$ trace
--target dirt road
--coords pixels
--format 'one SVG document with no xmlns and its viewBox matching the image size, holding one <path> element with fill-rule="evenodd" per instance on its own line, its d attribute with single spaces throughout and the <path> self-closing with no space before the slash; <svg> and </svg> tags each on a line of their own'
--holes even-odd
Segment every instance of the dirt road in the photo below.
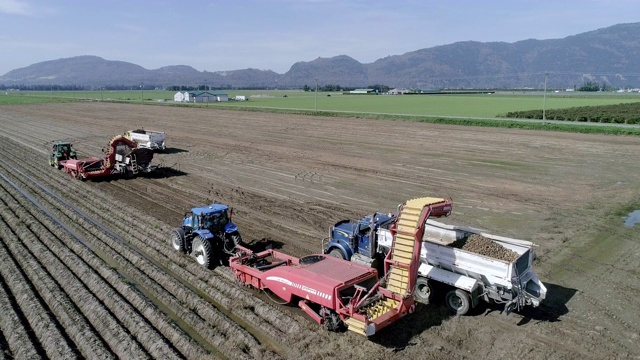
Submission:
<svg viewBox="0 0 640 360">
<path fill-rule="evenodd" d="M 623 227 L 625 214 L 640 207 L 640 138 L 452 126 L 402 122 L 151 106 L 88 103 L 0 107 L 0 183 L 2 192 L 0 206 L 0 284 L 0 347 L 6 357 L 40 354 L 44 357 L 110 357 L 194 358 L 208 355 L 221 358 L 434 358 L 640 358 L 640 270 L 640 229 Z M 530 240 L 539 244 L 535 269 L 548 288 L 547 300 L 540 308 L 504 317 L 497 308 L 477 307 L 470 316 L 451 317 L 442 305 L 421 306 L 418 311 L 367 340 L 352 333 L 328 333 L 297 312 L 269 302 L 232 281 L 228 268 L 203 271 L 191 258 L 172 252 L 167 235 L 190 207 L 217 201 L 234 207 L 234 218 L 246 242 L 271 244 L 295 256 L 321 251 L 321 240 L 334 222 L 378 210 L 393 211 L 400 202 L 419 196 L 453 197 L 454 213 L 447 221 L 486 229 L 491 233 Z M 167 132 L 167 151 L 155 156 L 154 162 L 173 169 L 158 177 L 92 182 L 78 182 L 47 165 L 47 151 L 52 140 L 71 140 L 80 156 L 98 155 L 113 136 L 139 127 Z"/>
</svg>

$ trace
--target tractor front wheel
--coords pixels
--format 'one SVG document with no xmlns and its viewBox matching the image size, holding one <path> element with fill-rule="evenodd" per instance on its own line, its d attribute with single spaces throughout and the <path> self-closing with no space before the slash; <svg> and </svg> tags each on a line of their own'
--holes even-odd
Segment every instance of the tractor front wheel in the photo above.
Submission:
<svg viewBox="0 0 640 360">
<path fill-rule="evenodd" d="M 170 237 L 172 245 L 172 247 L 176 250 L 184 253 L 186 248 L 185 247 L 185 237 L 184 230 L 181 228 L 175 228 L 171 233 Z"/>
<path fill-rule="evenodd" d="M 205 239 L 198 235 L 194 238 L 192 246 L 192 253 L 196 259 L 199 264 L 206 268 L 210 268 L 212 257 L 212 247 L 209 241 Z"/>
</svg>

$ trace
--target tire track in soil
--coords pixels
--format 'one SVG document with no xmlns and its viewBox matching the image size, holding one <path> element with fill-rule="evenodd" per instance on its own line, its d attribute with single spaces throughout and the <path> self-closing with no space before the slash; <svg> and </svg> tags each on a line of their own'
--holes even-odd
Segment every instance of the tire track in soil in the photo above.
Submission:
<svg viewBox="0 0 640 360">
<path fill-rule="evenodd" d="M 211 303 L 215 305 L 215 301 L 205 294 L 200 291 L 195 289 L 194 287 L 187 283 L 187 287 L 189 287 L 201 297 L 207 300 Z M 274 341 L 268 339 L 262 334 L 256 334 L 257 330 L 253 329 L 253 332 L 256 337 L 262 339 L 262 341 L 269 345 L 268 341 Z M 244 324 L 247 328 L 252 329 L 252 327 L 246 325 L 246 322 L 242 321 L 243 320 L 236 317 L 235 322 L 239 324 Z M 142 253 L 138 250 L 142 257 L 146 257 L 146 255 Z M 117 238 L 119 237 L 114 234 L 110 234 Z M 277 349 L 280 348 L 276 345 L 273 347 Z M 119 241 L 125 243 L 120 237 Z M 170 271 L 168 275 L 173 275 Z M 178 278 L 175 274 L 173 277 Z M 104 227 L 103 230 L 107 230 Z"/>
</svg>

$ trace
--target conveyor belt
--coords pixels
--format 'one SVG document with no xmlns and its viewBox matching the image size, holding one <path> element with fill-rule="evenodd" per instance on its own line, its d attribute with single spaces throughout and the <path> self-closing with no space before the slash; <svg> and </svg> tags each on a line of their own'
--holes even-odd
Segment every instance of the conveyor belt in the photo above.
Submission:
<svg viewBox="0 0 640 360">
<path fill-rule="evenodd" d="M 405 203 L 398 217 L 396 231 L 397 231 L 390 260 L 407 265 L 407 267 L 393 266 L 390 269 L 386 289 L 394 293 L 404 296 L 411 294 L 411 289 L 408 289 L 409 277 L 409 271 L 408 266 L 411 262 L 414 256 L 416 238 L 416 231 L 421 224 L 418 223 L 424 207 L 444 201 L 442 198 L 423 197 L 410 200 Z"/>
</svg>

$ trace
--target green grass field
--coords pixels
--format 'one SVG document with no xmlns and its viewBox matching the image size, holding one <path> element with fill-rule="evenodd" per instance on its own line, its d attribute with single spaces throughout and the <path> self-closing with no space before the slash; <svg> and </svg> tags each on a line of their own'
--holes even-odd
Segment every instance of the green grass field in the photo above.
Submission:
<svg viewBox="0 0 640 360">
<path fill-rule="evenodd" d="M 206 103 L 173 103 L 173 91 L 116 91 L 26 91 L 0 93 L 0 104 L 18 104 L 81 101 L 103 101 L 165 106 L 187 106 L 217 108 L 236 108 L 240 110 L 246 110 L 294 113 L 329 116 L 351 116 L 356 117 L 430 122 L 463 125 L 522 128 L 591 133 L 604 133 L 624 135 L 640 135 L 640 128 L 630 128 L 624 129 L 607 126 L 585 126 L 574 122 L 570 124 L 550 124 L 530 123 L 506 120 L 481 120 L 473 118 L 490 118 L 503 117 L 509 112 L 540 110 L 564 109 L 640 102 L 640 93 L 603 93 L 547 92 L 545 100 L 543 92 L 500 92 L 492 94 L 454 95 L 346 95 L 341 93 L 313 92 L 274 90 L 256 90 L 228 91 L 229 98 L 244 94 L 250 100 Z"/>
<path fill-rule="evenodd" d="M 340 93 L 330 93 L 320 92 L 316 95 L 312 92 L 269 90 L 228 91 L 229 96 L 244 95 L 248 97 L 248 101 L 232 101 L 219 103 L 195 104 L 189 105 L 227 107 L 253 107 L 310 111 L 332 111 L 364 113 L 434 116 L 493 117 L 503 116 L 508 112 L 542 109 L 544 105 L 547 110 L 586 106 L 608 105 L 640 101 L 640 94 L 599 93 L 595 94 L 573 93 L 564 92 L 558 93 L 548 92 L 544 102 L 542 92 L 520 93 L 512 93 L 508 92 L 491 94 L 467 95 L 404 95 L 400 96 L 378 95 L 344 95 Z M 165 91 L 101 91 L 50 91 L 14 92 L 0 96 L 0 103 L 31 103 L 73 101 L 111 101 L 169 105 L 173 103 L 173 92 Z"/>
</svg>

